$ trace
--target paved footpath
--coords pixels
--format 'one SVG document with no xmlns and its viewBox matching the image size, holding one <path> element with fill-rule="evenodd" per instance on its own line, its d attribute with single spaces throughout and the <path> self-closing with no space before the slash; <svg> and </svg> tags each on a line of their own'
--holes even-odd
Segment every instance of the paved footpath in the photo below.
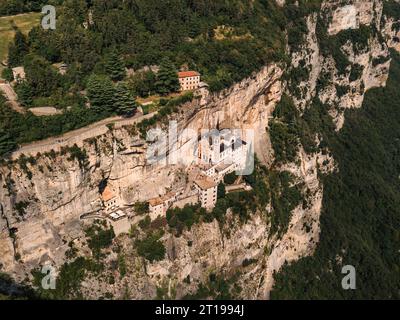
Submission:
<svg viewBox="0 0 400 320">
<path fill-rule="evenodd" d="M 10 84 L 8 83 L 0 83 L 0 91 L 2 91 L 12 109 L 19 113 L 25 114 L 24 113 L 27 111 L 22 107 L 20 106 L 17 100 L 17 96 L 14 90 Z"/>
<path fill-rule="evenodd" d="M 155 112 L 145 115 L 139 114 L 131 118 L 115 117 L 108 118 L 79 129 L 68 132 L 60 136 L 53 137 L 43 140 L 20 146 L 18 150 L 12 153 L 11 158 L 16 159 L 23 154 L 28 156 L 30 155 L 34 156 L 38 153 L 50 152 L 53 148 L 54 151 L 59 151 L 61 147 L 77 145 L 82 145 L 83 141 L 104 134 L 110 129 L 106 126 L 112 124 L 115 128 L 120 128 L 124 126 L 133 125 L 142 121 L 142 120 L 150 118 L 156 114 Z"/>
</svg>

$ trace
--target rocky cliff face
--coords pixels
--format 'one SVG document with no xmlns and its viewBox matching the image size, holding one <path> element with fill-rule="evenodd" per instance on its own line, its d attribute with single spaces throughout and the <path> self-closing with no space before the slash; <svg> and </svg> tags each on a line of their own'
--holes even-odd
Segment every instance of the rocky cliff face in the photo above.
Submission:
<svg viewBox="0 0 400 320">
<path fill-rule="evenodd" d="M 146 165 L 146 145 L 130 127 L 111 129 L 103 135 L 84 141 L 82 149 L 86 154 L 82 159 L 74 158 L 72 149 L 66 148 L 61 152 L 50 152 L 35 155 L 33 162 L 23 158 L 3 165 L 0 170 L 2 186 L 0 198 L 3 208 L 1 227 L 2 270 L 24 277 L 29 270 L 47 261 L 59 266 L 63 263 L 70 241 L 84 236 L 80 218 L 97 210 L 101 207 L 99 188 L 104 181 L 116 188 L 116 192 L 126 205 L 158 196 L 173 188 L 185 187 L 185 183 L 180 176 L 180 168 L 176 166 L 163 167 Z M 255 145 L 261 156 L 269 161 L 271 148 L 263 148 L 269 141 L 265 129 L 274 106 L 280 98 L 280 92 L 282 70 L 277 66 L 266 67 L 253 77 L 216 96 L 208 96 L 207 103 L 202 106 L 196 101 L 192 104 L 183 107 L 184 113 L 178 116 L 180 126 L 198 130 L 202 128 L 215 128 L 217 124 L 234 128 L 256 127 L 262 134 L 257 137 Z M 25 202 L 30 205 L 24 207 Z"/>
<path fill-rule="evenodd" d="M 71 241 L 83 242 L 84 237 L 82 216 L 96 212 L 101 206 L 99 190 L 105 182 L 112 185 L 125 206 L 154 197 L 174 188 L 185 187 L 187 183 L 180 166 L 150 166 L 145 159 L 147 146 L 131 126 L 112 128 L 105 133 L 82 142 L 86 155 L 68 147 L 61 152 L 40 153 L 32 159 L 26 158 L 2 164 L 0 168 L 0 271 L 10 273 L 18 280 L 24 279 L 32 269 L 47 262 L 59 267 L 66 261 L 65 254 Z M 303 112 L 316 96 L 329 109 L 338 130 L 343 126 L 345 108 L 360 108 L 365 92 L 371 88 L 385 85 L 390 64 L 389 46 L 399 50 L 399 22 L 383 14 L 383 1 L 324 1 L 320 13 L 311 14 L 306 18 L 308 31 L 304 43 L 299 50 L 287 49 L 292 61 L 288 66 L 274 64 L 265 67 L 251 77 L 218 94 L 210 94 L 182 107 L 182 112 L 174 116 L 180 129 L 189 128 L 197 130 L 217 127 L 255 129 L 255 151 L 262 164 L 271 167 L 274 159 L 268 128 L 274 110 L 284 92 L 292 96 L 298 109 Z M 120 297 L 126 289 L 132 298 L 153 298 L 157 288 L 166 287 L 168 297 L 178 298 L 196 291 L 200 283 L 205 283 L 211 273 L 234 277 L 242 290 L 237 296 L 243 298 L 267 298 L 273 284 L 273 275 L 283 264 L 313 253 L 319 240 L 319 217 L 321 213 L 323 188 L 318 174 L 335 172 L 334 160 L 326 153 L 307 154 L 300 146 L 296 162 L 279 166 L 278 170 L 291 172 L 302 189 L 304 202 L 292 212 L 288 229 L 282 236 L 271 233 L 269 221 L 260 213 L 254 215 L 243 225 L 231 213 L 227 213 L 229 230 L 221 229 L 217 222 L 198 224 L 178 237 L 166 232 L 162 239 L 167 249 L 166 258 L 161 262 L 145 263 L 132 249 L 132 242 L 126 235 L 116 240 L 125 252 L 129 272 L 125 278 L 110 285 L 94 277 L 87 278 L 83 284 L 83 292 L 87 297 L 96 298 L 107 292 Z M 337 60 L 323 52 L 318 32 L 320 19 L 329 21 L 325 32 L 333 38 L 347 31 L 366 27 L 375 30 L 368 35 L 367 45 L 359 47 L 347 40 L 340 47 L 350 63 L 339 73 Z M 283 74 L 300 68 L 307 70 L 307 75 L 297 85 L 283 79 Z M 116 254 L 110 251 L 107 260 L 109 264 L 116 259 Z M 327 80 L 323 87 L 318 83 L 322 76 Z M 297 93 L 290 91 L 294 84 L 299 88 Z M 191 283 L 183 283 L 189 276 Z M 353 75 L 354 68 L 360 71 Z"/>
<path fill-rule="evenodd" d="M 304 109 L 316 96 L 325 104 L 330 107 L 330 112 L 336 124 L 337 129 L 340 130 L 344 122 L 344 111 L 348 108 L 360 108 L 363 102 L 365 92 L 372 88 L 385 86 L 388 76 L 388 70 L 390 66 L 389 47 L 397 48 L 397 32 L 393 26 L 390 18 L 382 16 L 383 10 L 383 1 L 341 1 L 339 6 L 338 1 L 326 1 L 322 3 L 321 13 L 310 15 L 307 20 L 308 33 L 306 42 L 302 49 L 292 52 L 293 69 L 303 68 L 308 71 L 308 76 L 304 77 L 299 85 L 300 93 L 295 95 L 295 102 L 300 109 Z M 326 55 L 321 44 L 322 37 L 338 37 L 339 32 L 350 32 L 358 35 L 340 41 L 340 48 L 348 60 L 346 66 L 340 66 L 345 62 L 335 58 L 333 53 Z M 327 27 L 327 33 L 317 29 Z M 363 43 L 359 43 L 360 37 L 364 37 Z M 321 79 L 326 82 L 321 86 Z M 386 36 L 386 42 L 382 37 Z"/>
</svg>

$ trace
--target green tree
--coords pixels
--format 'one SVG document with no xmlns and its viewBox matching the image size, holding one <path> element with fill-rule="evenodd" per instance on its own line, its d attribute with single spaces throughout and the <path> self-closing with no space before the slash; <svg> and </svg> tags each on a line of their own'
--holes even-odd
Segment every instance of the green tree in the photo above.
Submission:
<svg viewBox="0 0 400 320">
<path fill-rule="evenodd" d="M 151 94 L 155 91 L 156 75 L 151 71 L 141 71 L 143 72 L 138 72 L 133 76 L 129 79 L 129 86 L 132 90 L 136 96 L 145 97 L 149 96 Z"/>
<path fill-rule="evenodd" d="M 236 173 L 237 172 L 233 172 L 228 174 L 224 177 L 224 183 L 228 184 L 226 185 L 230 185 L 234 184 L 238 177 Z"/>
<path fill-rule="evenodd" d="M 147 202 L 136 202 L 134 205 L 134 209 L 136 214 L 142 215 L 148 213 L 149 211 L 149 203 Z"/>
<path fill-rule="evenodd" d="M 118 54 L 114 49 L 111 53 L 106 56 L 105 67 L 107 73 L 113 81 L 119 81 L 123 79 L 126 75 L 125 67 L 123 62 L 120 58 Z"/>
<path fill-rule="evenodd" d="M 16 143 L 13 137 L 8 133 L 1 129 L 0 130 L 0 156 L 2 156 L 7 153 L 11 151 L 16 148 Z"/>
<path fill-rule="evenodd" d="M 93 75 L 89 77 L 87 84 L 87 96 L 89 99 L 92 108 L 98 113 L 110 114 L 113 111 L 114 105 L 115 90 L 112 81 L 107 76 L 97 75 Z"/>
<path fill-rule="evenodd" d="M 115 90 L 114 107 L 117 114 L 127 116 L 131 116 L 135 113 L 137 108 L 137 104 L 134 98 L 130 92 L 126 84 L 124 83 L 120 83 L 116 85 Z"/>
<path fill-rule="evenodd" d="M 285 124 L 275 121 L 270 125 L 270 134 L 272 143 L 275 153 L 275 158 L 277 163 L 285 163 L 294 161 L 296 157 L 299 142 L 294 128 Z"/>
<path fill-rule="evenodd" d="M 14 41 L 9 45 L 8 62 L 8 63 L 11 67 L 15 67 L 21 65 L 23 62 L 24 57 L 29 51 L 29 47 L 27 39 L 25 35 L 18 29 L 16 29 L 16 33 L 14 37 Z"/>
<path fill-rule="evenodd" d="M 11 82 L 15 79 L 14 78 L 13 74 L 12 69 L 8 68 L 4 68 L 6 69 L 3 69 L 2 74 L 1 73 L 2 78 L 9 82 Z"/>
<path fill-rule="evenodd" d="M 18 98 L 19 103 L 25 107 L 28 107 L 32 105 L 33 101 L 33 93 L 32 88 L 30 84 L 26 82 L 20 82 L 16 87 L 16 91 Z"/>
<path fill-rule="evenodd" d="M 161 63 L 159 71 L 157 75 L 157 80 L 156 84 L 157 92 L 162 95 L 166 95 L 172 92 L 176 92 L 179 90 L 180 86 L 176 68 L 173 64 L 168 58 L 164 58 Z"/>
<path fill-rule="evenodd" d="M 58 35 L 43 29 L 41 26 L 36 26 L 29 32 L 28 37 L 28 41 L 30 46 L 31 52 L 41 56 L 52 63 L 61 62 L 61 55 L 59 43 Z"/>
<path fill-rule="evenodd" d="M 159 236 L 155 234 L 151 234 L 153 235 L 148 235 L 145 239 L 136 241 L 137 251 L 139 255 L 145 258 L 151 262 L 155 261 L 159 261 L 163 260 L 165 256 L 166 250 L 163 244 L 159 239 Z"/>
<path fill-rule="evenodd" d="M 217 195 L 218 199 L 224 198 L 226 194 L 226 191 L 225 184 L 221 182 L 218 186 Z"/>
<path fill-rule="evenodd" d="M 50 96 L 59 85 L 60 84 L 59 77 L 57 72 L 51 65 L 48 61 L 43 58 L 33 54 L 28 54 L 24 60 L 25 71 L 26 75 L 26 79 L 29 84 L 32 88 L 35 96 Z"/>
<path fill-rule="evenodd" d="M 96 223 L 92 225 L 92 226 L 85 230 L 87 241 L 89 247 L 92 251 L 93 256 L 98 260 L 101 256 L 101 250 L 108 247 L 112 244 L 113 239 L 115 238 L 115 234 L 112 227 L 108 228 L 107 225 L 103 225 L 100 223 Z"/>
</svg>

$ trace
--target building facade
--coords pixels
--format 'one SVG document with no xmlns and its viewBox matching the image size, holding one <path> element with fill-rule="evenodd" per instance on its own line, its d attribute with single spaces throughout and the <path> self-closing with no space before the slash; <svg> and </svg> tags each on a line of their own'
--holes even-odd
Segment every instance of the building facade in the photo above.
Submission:
<svg viewBox="0 0 400 320">
<path fill-rule="evenodd" d="M 13 76 L 15 81 L 19 82 L 24 81 L 26 77 L 25 70 L 23 66 L 19 67 L 12 68 Z"/>
<path fill-rule="evenodd" d="M 114 191 L 111 187 L 107 186 L 104 190 L 101 195 L 101 200 L 102 198 L 103 205 L 106 211 L 106 212 L 110 212 L 114 211 L 119 208 L 120 205 L 119 200 Z"/>
<path fill-rule="evenodd" d="M 199 201 L 202 207 L 208 210 L 212 210 L 215 206 L 217 201 L 217 197 L 218 185 L 216 182 L 209 178 L 206 178 L 202 179 L 196 180 L 194 184 L 199 194 Z"/>
<path fill-rule="evenodd" d="M 178 75 L 179 80 L 181 89 L 181 91 L 195 90 L 199 88 L 200 84 L 200 75 L 198 72 L 194 71 L 185 71 L 183 72 L 179 72 Z"/>
<path fill-rule="evenodd" d="M 176 200 L 176 196 L 175 194 L 171 192 L 161 197 L 154 198 L 149 200 L 148 203 L 149 201 L 150 218 L 153 220 L 160 216 L 164 216 L 168 210 Z"/>
<path fill-rule="evenodd" d="M 153 220 L 160 216 L 165 216 L 167 211 L 171 207 L 177 207 L 182 208 L 186 205 L 192 205 L 196 203 L 200 203 L 202 207 L 209 211 L 215 207 L 218 199 L 218 186 L 227 174 L 244 169 L 246 164 L 248 148 L 247 143 L 243 140 L 237 134 L 233 134 L 230 130 L 224 130 L 221 132 L 214 130 L 198 138 L 197 153 L 197 160 L 192 164 L 196 170 L 189 168 L 189 173 L 193 177 L 188 180 L 193 182 L 190 196 L 187 192 L 183 198 L 179 196 L 179 193 L 170 193 L 158 198 L 149 199 L 150 218 Z M 181 191 L 180 195 L 184 194 Z"/>
<path fill-rule="evenodd" d="M 109 215 L 109 218 L 115 234 L 117 236 L 124 233 L 128 233 L 130 229 L 131 225 L 127 216 L 122 210 L 117 210 L 119 211 L 114 212 Z"/>
<path fill-rule="evenodd" d="M 200 138 L 198 149 L 198 159 L 200 164 L 205 165 L 214 166 L 223 164 L 228 165 L 232 164 L 234 170 L 240 170 L 245 166 L 247 157 L 247 143 L 237 136 L 228 131 L 219 133 L 211 131 Z"/>
</svg>

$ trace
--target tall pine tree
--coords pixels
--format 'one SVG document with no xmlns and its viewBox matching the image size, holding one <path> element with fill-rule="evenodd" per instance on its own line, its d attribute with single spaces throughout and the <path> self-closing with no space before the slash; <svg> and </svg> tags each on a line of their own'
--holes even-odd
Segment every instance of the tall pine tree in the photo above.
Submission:
<svg viewBox="0 0 400 320">
<path fill-rule="evenodd" d="M 114 86 L 111 80 L 107 76 L 93 75 L 89 78 L 87 85 L 87 95 L 91 104 L 91 106 L 97 113 L 108 114 L 112 114 L 114 107 L 114 101 L 115 93 Z"/>
<path fill-rule="evenodd" d="M 33 91 L 31 85 L 27 82 L 23 82 L 19 83 L 15 88 L 18 98 L 18 100 L 22 106 L 26 107 L 30 107 L 32 105 L 33 101 Z"/>
<path fill-rule="evenodd" d="M 137 108 L 137 104 L 133 96 L 125 83 L 119 83 L 118 85 L 117 83 L 115 90 L 114 107 L 117 114 L 125 116 L 131 116 L 135 113 Z"/>
<path fill-rule="evenodd" d="M 33 91 L 35 96 L 50 96 L 58 86 L 60 83 L 60 77 L 55 69 L 47 60 L 42 57 L 38 56 L 34 54 L 30 54 L 25 57 L 24 62 L 26 77 L 27 82 L 29 83 Z"/>
<path fill-rule="evenodd" d="M 120 58 L 118 54 L 114 49 L 113 51 L 106 56 L 105 66 L 107 73 L 113 81 L 119 81 L 123 79 L 126 75 L 125 67 L 123 62 Z"/>
<path fill-rule="evenodd" d="M 12 82 L 14 79 L 13 72 L 11 68 L 6 68 L 4 69 L 3 70 L 1 76 L 4 79 L 9 82 Z"/>
<path fill-rule="evenodd" d="M 162 95 L 166 95 L 172 92 L 176 92 L 179 90 L 180 86 L 177 71 L 173 64 L 168 58 L 164 58 L 161 63 L 159 71 L 157 75 L 157 80 L 156 84 L 157 92 Z"/>
<path fill-rule="evenodd" d="M 9 46 L 8 61 L 9 66 L 12 67 L 20 66 L 23 62 L 24 56 L 29 52 L 29 48 L 27 39 L 25 35 L 18 29 L 16 29 L 16 33 L 15 34 L 13 44 L 12 42 Z"/>
</svg>

